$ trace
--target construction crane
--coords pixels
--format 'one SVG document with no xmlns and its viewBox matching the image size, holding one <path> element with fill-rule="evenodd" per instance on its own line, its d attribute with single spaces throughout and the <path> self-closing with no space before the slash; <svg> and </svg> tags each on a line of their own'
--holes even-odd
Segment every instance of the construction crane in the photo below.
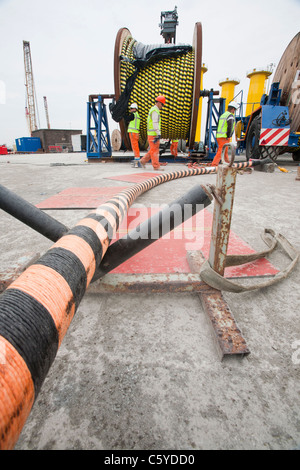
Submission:
<svg viewBox="0 0 300 470">
<path fill-rule="evenodd" d="M 50 129 L 50 123 L 49 118 L 48 107 L 47 100 L 46 96 L 43 97 L 44 101 L 44 105 L 46 117 L 47 124 L 47 128 Z"/>
<path fill-rule="evenodd" d="M 25 109 L 26 118 L 28 123 L 29 132 L 32 137 L 32 132 L 38 129 L 37 120 L 38 114 L 38 110 L 36 102 L 36 97 L 34 81 L 33 74 L 31 54 L 30 47 L 30 43 L 27 41 L 23 41 L 24 62 L 25 70 L 25 75 L 26 97 L 27 99 Z"/>
</svg>

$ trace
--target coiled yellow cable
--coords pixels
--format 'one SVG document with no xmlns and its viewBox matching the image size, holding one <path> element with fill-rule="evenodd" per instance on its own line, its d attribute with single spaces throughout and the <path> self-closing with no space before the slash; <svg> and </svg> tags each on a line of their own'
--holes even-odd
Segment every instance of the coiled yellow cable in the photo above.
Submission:
<svg viewBox="0 0 300 470">
<path fill-rule="evenodd" d="M 167 57 L 150 64 L 140 70 L 135 81 L 129 100 L 129 105 L 134 102 L 138 104 L 138 111 L 141 119 L 140 130 L 140 143 L 143 147 L 147 140 L 147 118 L 149 110 L 155 103 L 155 97 L 163 94 L 166 98 L 166 103 L 161 112 L 161 136 L 165 139 L 187 139 L 189 134 L 191 118 L 193 94 L 194 70 L 194 51 L 192 50 L 184 54 L 179 55 L 175 57 Z M 122 45 L 122 59 L 120 65 L 120 81 L 121 91 L 124 91 L 127 79 L 132 75 L 135 70 L 134 66 L 126 59 L 135 60 L 133 51 L 133 47 L 136 42 L 131 36 L 127 36 Z"/>
</svg>

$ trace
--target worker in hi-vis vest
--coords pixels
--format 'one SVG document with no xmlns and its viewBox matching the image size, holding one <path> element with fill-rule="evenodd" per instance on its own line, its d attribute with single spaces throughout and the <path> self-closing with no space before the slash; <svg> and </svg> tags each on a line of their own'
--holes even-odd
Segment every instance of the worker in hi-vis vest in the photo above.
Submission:
<svg viewBox="0 0 300 470">
<path fill-rule="evenodd" d="M 234 117 L 235 112 L 238 108 L 238 104 L 235 102 L 230 102 L 228 106 L 227 111 L 220 116 L 217 129 L 216 138 L 218 146 L 217 152 L 210 166 L 218 166 L 221 159 L 222 149 L 225 144 L 230 142 L 235 128 L 235 115 Z M 228 149 L 226 146 L 224 157 L 225 162 L 229 163 L 228 156 Z"/>
<path fill-rule="evenodd" d="M 134 151 L 134 167 L 140 167 L 140 158 L 139 139 L 140 121 L 140 117 L 138 111 L 138 106 L 136 103 L 132 103 L 130 107 L 130 114 L 124 118 L 128 124 L 127 133 L 128 131 L 133 153 Z"/>
<path fill-rule="evenodd" d="M 151 158 L 152 165 L 155 170 L 159 170 L 161 165 L 159 160 L 159 149 L 161 134 L 161 117 L 160 112 L 166 102 L 166 98 L 161 95 L 156 98 L 154 106 L 150 110 L 148 114 L 147 123 L 147 133 L 149 145 L 149 150 L 144 157 L 141 158 L 141 164 L 144 169 L 146 164 Z M 166 165 L 166 163 L 162 164 L 162 165 Z"/>
</svg>

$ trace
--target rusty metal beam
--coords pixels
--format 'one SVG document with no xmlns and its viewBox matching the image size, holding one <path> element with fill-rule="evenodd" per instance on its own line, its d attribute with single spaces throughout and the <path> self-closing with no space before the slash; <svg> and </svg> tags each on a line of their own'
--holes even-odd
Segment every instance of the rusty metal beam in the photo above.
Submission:
<svg viewBox="0 0 300 470">
<path fill-rule="evenodd" d="M 183 293 L 208 292 L 211 288 L 204 282 L 200 280 L 199 274 L 187 273 L 174 273 L 152 274 L 154 273 L 124 274 L 110 273 L 102 278 L 90 284 L 88 291 L 90 293 L 147 293 Z"/>
<path fill-rule="evenodd" d="M 106 99 L 114 99 L 115 97 L 115 95 L 113 94 L 104 94 L 98 93 L 100 94 L 93 94 L 89 95 L 88 99 L 90 103 L 91 102 L 95 100 L 98 100 L 98 98 L 100 95 L 103 100 Z"/>
<path fill-rule="evenodd" d="M 206 284 L 206 288 L 201 289 L 198 293 L 203 308 L 210 322 L 212 329 L 214 339 L 217 346 L 217 350 L 221 360 L 225 357 L 236 355 L 241 356 L 249 354 L 250 352 L 240 329 L 237 324 L 231 311 L 221 292 L 211 287 Z M 201 265 L 205 260 L 205 259 L 201 251 L 187 251 L 187 260 L 192 273 L 199 273 Z"/>
<path fill-rule="evenodd" d="M 225 357 L 236 355 L 242 356 L 250 354 L 250 351 L 240 329 L 237 324 L 233 315 L 228 305 L 223 296 L 221 291 L 211 288 L 209 292 L 201 292 L 199 295 L 202 305 L 210 321 L 214 334 L 215 340 L 221 361 Z"/>
</svg>

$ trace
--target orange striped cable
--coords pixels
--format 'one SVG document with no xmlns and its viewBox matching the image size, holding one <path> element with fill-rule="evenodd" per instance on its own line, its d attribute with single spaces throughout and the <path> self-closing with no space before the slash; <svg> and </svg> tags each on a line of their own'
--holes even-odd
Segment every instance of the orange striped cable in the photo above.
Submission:
<svg viewBox="0 0 300 470">
<path fill-rule="evenodd" d="M 5 346 L 7 360 L 5 364 L 1 364 L 0 371 L 1 396 L 0 407 L 0 422 L 1 428 L 0 445 L 9 448 L 13 447 L 26 420 L 34 400 L 34 392 L 35 382 L 38 392 L 40 384 L 38 380 L 44 378 L 40 364 L 35 371 L 35 363 L 31 363 L 30 348 L 26 353 L 28 365 L 32 368 L 34 375 L 33 379 L 24 360 L 12 345 L 0 335 L 1 341 Z M 53 268 L 46 265 L 41 260 L 41 264 L 32 265 L 14 282 L 7 289 L 8 294 L 7 299 L 13 298 L 13 292 L 19 292 L 27 295 L 49 314 L 58 335 L 58 345 L 60 345 L 75 313 L 75 297 L 79 288 L 78 300 L 81 299 L 80 286 L 74 285 L 72 290 L 66 279 Z M 114 202 L 122 207 L 124 215 L 131 204 L 142 193 L 164 182 L 179 178 L 213 172 L 214 168 L 209 171 L 195 169 L 184 171 L 178 171 L 171 174 L 157 176 L 124 191 L 105 204 L 112 205 L 118 216 L 121 215 Z M 70 251 L 70 255 L 80 260 L 85 270 L 88 285 L 95 270 L 95 253 L 85 240 L 76 234 L 70 234 L 61 238 L 52 248 L 61 248 Z M 88 227 L 96 234 L 101 244 L 103 257 L 109 245 L 109 235 L 101 223 L 91 217 L 87 216 L 76 224 L 76 226 Z M 111 221 L 112 228 L 116 228 L 116 219 L 103 207 L 99 206 L 97 213 L 103 215 L 107 221 Z M 42 321 L 47 322 L 47 317 L 41 317 L 37 309 L 34 314 Z M 44 352 L 48 353 L 46 342 Z M 6 304 L 2 304 L 5 312 Z M 47 334 L 43 336 L 47 341 Z"/>
<path fill-rule="evenodd" d="M 122 218 L 122 215 L 120 209 L 114 204 L 110 202 L 108 202 L 103 205 L 104 207 L 105 211 L 107 207 L 109 207 L 115 211 L 120 222 Z M 103 211 L 102 206 L 100 206 L 94 211 L 98 214 L 104 215 L 103 212 L 100 212 L 98 211 Z M 108 215 L 108 213 L 110 212 L 106 211 Z"/>
<path fill-rule="evenodd" d="M 102 216 L 108 221 L 114 232 L 116 230 L 117 222 L 116 218 L 109 212 L 104 208 L 102 208 L 101 206 L 95 210 L 94 213 L 94 214 Z"/>
<path fill-rule="evenodd" d="M 76 224 L 76 226 L 84 226 L 88 227 L 94 231 L 98 237 L 101 243 L 103 252 L 101 257 L 103 257 L 109 245 L 109 238 L 107 233 L 105 229 L 102 225 L 101 223 L 94 219 L 89 218 L 85 218 Z"/>
<path fill-rule="evenodd" d="M 125 216 L 125 214 L 128 208 L 127 203 L 124 202 L 122 198 L 116 197 L 115 197 L 111 199 L 107 202 L 111 203 L 115 209 L 116 205 L 118 205 L 122 207 L 122 210 Z M 105 203 L 106 206 L 109 203 Z"/>
<path fill-rule="evenodd" d="M 46 308 L 53 319 L 58 333 L 60 345 L 63 338 L 70 324 L 75 312 L 75 306 L 73 294 L 67 281 L 58 273 L 52 268 L 42 265 L 35 264 L 30 266 L 25 272 L 21 274 L 17 280 L 10 284 L 7 290 L 12 289 L 17 289 L 31 296 Z"/>
<path fill-rule="evenodd" d="M 5 352 L 0 363 L 0 450 L 9 450 L 13 449 L 18 439 L 24 425 L 29 415 L 34 402 L 34 386 L 30 372 L 26 364 L 23 359 L 15 349 L 4 337 L 0 336 L 0 350 Z"/>
<path fill-rule="evenodd" d="M 85 269 L 87 276 L 87 283 L 86 288 L 87 288 L 94 274 L 96 266 L 94 253 L 92 249 L 88 243 L 80 237 L 76 235 L 69 235 L 67 234 L 55 243 L 50 249 L 59 247 L 66 249 L 70 251 L 77 256 L 82 263 Z"/>
</svg>

